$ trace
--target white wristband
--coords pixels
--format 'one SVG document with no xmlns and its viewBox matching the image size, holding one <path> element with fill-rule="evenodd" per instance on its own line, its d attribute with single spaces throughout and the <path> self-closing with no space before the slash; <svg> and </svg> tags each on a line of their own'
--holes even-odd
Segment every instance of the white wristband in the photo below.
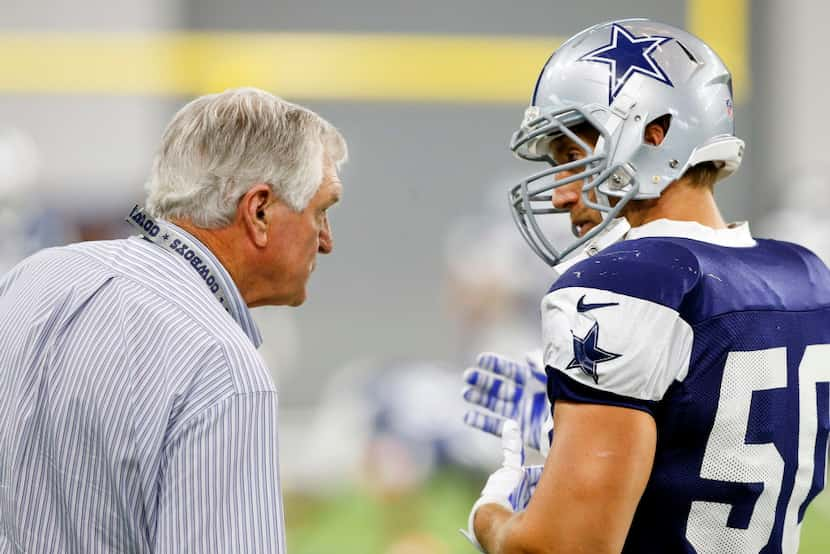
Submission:
<svg viewBox="0 0 830 554">
<path fill-rule="evenodd" d="M 496 504 L 502 506 L 512 512 L 513 510 L 511 505 L 507 500 L 502 498 L 482 496 L 473 504 L 468 520 L 468 528 L 466 531 L 462 529 L 459 530 L 477 550 L 483 553 L 485 552 L 478 541 L 475 532 L 474 524 L 475 516 L 479 508 L 486 504 Z"/>
</svg>

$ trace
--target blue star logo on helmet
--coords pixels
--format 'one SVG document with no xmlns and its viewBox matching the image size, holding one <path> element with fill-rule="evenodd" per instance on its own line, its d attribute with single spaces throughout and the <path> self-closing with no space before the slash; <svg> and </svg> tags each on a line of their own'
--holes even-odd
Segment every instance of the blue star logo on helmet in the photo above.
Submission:
<svg viewBox="0 0 830 554">
<path fill-rule="evenodd" d="M 613 23 L 611 33 L 610 42 L 580 57 L 578 61 L 601 63 L 609 66 L 609 91 L 608 100 L 610 105 L 631 77 L 636 74 L 651 78 L 672 87 L 674 86 L 666 73 L 652 56 L 653 52 L 661 45 L 668 41 L 673 37 L 659 36 L 644 36 L 636 37 L 620 25 Z"/>
<path fill-rule="evenodd" d="M 599 326 L 596 321 L 583 339 L 573 334 L 573 344 L 574 356 L 565 369 L 579 368 L 587 375 L 591 377 L 598 384 L 599 377 L 597 371 L 597 364 L 615 359 L 621 357 L 621 354 L 612 353 L 602 349 L 598 345 Z"/>
</svg>

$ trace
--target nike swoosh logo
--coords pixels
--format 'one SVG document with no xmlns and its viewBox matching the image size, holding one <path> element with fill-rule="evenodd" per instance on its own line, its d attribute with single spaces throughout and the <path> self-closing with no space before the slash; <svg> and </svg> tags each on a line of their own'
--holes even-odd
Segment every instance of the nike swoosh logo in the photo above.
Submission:
<svg viewBox="0 0 830 554">
<path fill-rule="evenodd" d="M 615 302 L 607 303 L 584 303 L 585 295 L 583 295 L 578 301 L 577 306 L 577 310 L 579 313 L 586 312 L 592 310 L 607 307 L 616 306 L 620 304 Z"/>
</svg>

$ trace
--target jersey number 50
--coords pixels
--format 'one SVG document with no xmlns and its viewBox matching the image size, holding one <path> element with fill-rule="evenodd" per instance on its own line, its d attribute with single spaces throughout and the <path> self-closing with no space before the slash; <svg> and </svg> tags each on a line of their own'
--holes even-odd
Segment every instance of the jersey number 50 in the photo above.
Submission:
<svg viewBox="0 0 830 554">
<path fill-rule="evenodd" d="M 687 524 L 686 538 L 699 553 L 718 552 L 759 552 L 770 540 L 776 521 L 777 509 L 780 503 L 786 463 L 774 443 L 746 444 L 753 392 L 771 389 L 788 389 L 788 397 L 798 404 L 797 465 L 794 484 L 786 504 L 783 520 L 781 552 L 797 553 L 801 520 L 806 500 L 823 488 L 825 475 L 815 475 L 817 459 L 822 470 L 825 464 L 827 439 L 828 399 L 818 397 L 818 384 L 830 382 L 830 345 L 811 345 L 806 348 L 798 370 L 797 383 L 788 383 L 786 348 L 730 353 L 725 364 L 718 406 L 713 428 L 707 443 L 701 470 L 701 478 L 736 483 L 760 483 L 764 486 L 755 504 L 748 527 L 744 529 L 729 527 L 727 521 L 732 505 L 706 501 L 693 501 Z M 819 421 L 824 429 L 819 437 Z M 825 396 L 828 389 L 820 387 Z"/>
</svg>

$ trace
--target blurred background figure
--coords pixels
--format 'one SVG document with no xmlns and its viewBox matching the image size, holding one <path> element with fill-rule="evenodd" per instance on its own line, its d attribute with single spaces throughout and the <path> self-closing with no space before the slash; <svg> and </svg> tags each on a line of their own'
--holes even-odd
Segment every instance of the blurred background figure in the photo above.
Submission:
<svg viewBox="0 0 830 554">
<path fill-rule="evenodd" d="M 527 87 L 561 39 L 592 22 L 642 15 L 690 30 L 722 53 L 735 78 L 737 132 L 751 144 L 740 172 L 717 191 L 726 220 L 750 220 L 755 235 L 794 236 L 827 258 L 828 173 L 824 91 L 830 87 L 830 74 L 816 66 L 816 53 L 825 52 L 823 22 L 830 19 L 830 4 L 815 1 L 753 2 L 746 0 L 644 0 L 563 2 L 528 0 L 518 5 L 498 0 L 428 0 L 407 4 L 368 0 L 265 1 L 165 0 L 65 3 L 56 0 L 0 1 L 0 273 L 35 248 L 86 239 L 128 236 L 123 220 L 141 193 L 162 128 L 186 98 L 239 86 L 257 86 L 326 114 L 349 140 L 351 161 L 341 176 L 350 193 L 330 215 L 338 247 L 311 279 L 309 300 L 300 313 L 272 307 L 252 311 L 265 337 L 263 354 L 279 386 L 289 549 L 295 554 L 465 553 L 470 547 L 455 530 L 463 525 L 483 477 L 471 468 L 498 454 L 498 441 L 455 448 L 476 435 L 454 419 L 462 371 L 479 351 L 488 349 L 520 355 L 539 338 L 538 303 L 550 283 L 543 265 L 523 243 L 507 209 L 507 190 L 525 175 L 525 164 L 512 158 L 506 146 L 529 101 Z M 819 497 L 807 515 L 801 553 L 830 552 L 830 502 Z M 565 220 L 556 233 L 571 232 Z"/>
<path fill-rule="evenodd" d="M 551 269 L 528 249 L 510 218 L 505 216 L 506 196 L 504 183 L 489 187 L 479 202 L 470 202 L 470 208 L 483 204 L 478 213 L 459 216 L 450 225 L 445 243 L 446 279 L 443 291 L 445 296 L 447 319 L 453 323 L 456 336 L 455 351 L 452 358 L 457 367 L 469 365 L 481 351 L 499 352 L 515 359 L 522 359 L 527 352 L 538 348 L 540 339 L 540 319 L 532 314 L 538 314 L 540 300 L 554 279 Z M 551 237 L 560 238 L 570 235 L 570 227 L 555 217 L 540 222 Z"/>
<path fill-rule="evenodd" d="M 40 245 L 38 239 L 34 211 L 40 196 L 37 187 L 37 180 L 39 161 L 36 147 L 34 141 L 20 130 L 8 127 L 0 127 L 0 238 L 0 274 L 4 273 L 24 257 L 37 249 Z"/>
<path fill-rule="evenodd" d="M 68 229 L 61 213 L 53 209 L 51 203 L 46 199 L 41 180 L 42 160 L 37 145 L 32 137 L 20 128 L 0 125 L 0 274 L 4 273 L 23 258 L 42 248 L 66 243 L 76 239 L 77 235 Z"/>
<path fill-rule="evenodd" d="M 316 408 L 283 410 L 283 425 L 292 432 L 282 434 L 282 465 L 287 505 L 299 508 L 289 519 L 295 522 L 293 539 L 300 552 L 457 553 L 459 545 L 454 526 L 448 525 L 463 509 L 461 502 L 475 492 L 475 478 L 498 462 L 498 440 L 480 433 L 474 437 L 462 422 L 464 407 L 458 396 L 458 371 L 451 365 L 428 360 L 363 360 L 346 365 L 331 376 Z"/>
<path fill-rule="evenodd" d="M 797 175 L 788 181 L 788 190 L 780 205 L 772 209 L 760 218 L 758 227 L 761 234 L 799 243 L 812 250 L 827 263 L 830 263 L 830 193 L 830 166 L 825 163 L 818 164 L 802 175 Z"/>
</svg>

